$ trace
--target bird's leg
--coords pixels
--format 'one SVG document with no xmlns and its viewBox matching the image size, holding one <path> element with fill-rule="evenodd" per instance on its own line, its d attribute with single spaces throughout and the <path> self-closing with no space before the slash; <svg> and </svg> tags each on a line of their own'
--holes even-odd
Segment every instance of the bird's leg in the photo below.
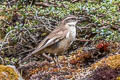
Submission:
<svg viewBox="0 0 120 80">
<path fill-rule="evenodd" d="M 59 67 L 60 69 L 61 67 L 61 65 L 59 64 L 57 55 L 55 54 L 54 58 L 53 58 L 49 56 L 44 53 L 41 55 L 43 56 L 49 61 L 54 61 L 55 65 Z"/>
<path fill-rule="evenodd" d="M 48 61 L 52 61 L 53 60 L 52 57 L 49 56 L 44 53 L 41 55 L 44 56 Z"/>
<path fill-rule="evenodd" d="M 60 68 L 61 68 L 61 64 L 60 66 L 57 55 L 55 54 L 54 58 L 53 59 L 55 63 L 55 65 L 59 67 Z"/>
<path fill-rule="evenodd" d="M 56 66 L 57 66 L 57 62 L 54 56 L 53 59 L 53 60 Z"/>
</svg>

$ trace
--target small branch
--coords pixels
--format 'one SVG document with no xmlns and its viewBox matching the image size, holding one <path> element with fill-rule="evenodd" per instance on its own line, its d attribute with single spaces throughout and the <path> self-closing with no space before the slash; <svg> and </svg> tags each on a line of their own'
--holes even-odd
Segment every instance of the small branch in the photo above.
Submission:
<svg viewBox="0 0 120 80">
<path fill-rule="evenodd" d="M 55 6 L 53 5 L 49 5 L 51 4 L 41 2 L 37 2 L 36 4 L 35 2 L 35 5 L 40 6 L 46 7 Z"/>
<path fill-rule="evenodd" d="M 4 59 L 0 56 L 1 62 L 1 64 L 4 64 L 5 63 Z"/>
<path fill-rule="evenodd" d="M 12 30 L 8 32 L 5 37 L 2 43 L 1 49 L 2 48 L 4 43 L 7 39 L 10 33 L 11 33 L 16 30 Z"/>
<path fill-rule="evenodd" d="M 80 39 L 76 39 L 76 41 L 87 42 L 91 42 L 91 40 L 86 40 Z"/>
</svg>

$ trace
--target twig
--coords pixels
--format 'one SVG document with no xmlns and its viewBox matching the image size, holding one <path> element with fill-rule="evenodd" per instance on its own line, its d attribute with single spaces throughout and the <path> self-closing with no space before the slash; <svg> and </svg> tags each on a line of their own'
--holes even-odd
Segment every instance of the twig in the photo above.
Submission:
<svg viewBox="0 0 120 80">
<path fill-rule="evenodd" d="M 86 40 L 80 39 L 76 39 L 76 41 L 87 42 L 91 42 L 91 40 Z"/>
<path fill-rule="evenodd" d="M 51 5 L 48 3 L 38 2 L 40 3 L 36 2 L 38 3 L 35 3 L 35 5 L 46 7 L 54 6 L 56 5 Z"/>
<path fill-rule="evenodd" d="M 11 33 L 16 30 L 12 30 L 8 32 L 5 37 L 2 43 L 1 48 L 2 48 L 5 41 L 5 39 L 6 41 L 10 33 Z"/>
<path fill-rule="evenodd" d="M 4 64 L 5 63 L 3 58 L 0 56 L 0 58 L 2 62 L 0 63 Z"/>
<path fill-rule="evenodd" d="M 30 31 L 26 28 L 24 28 L 28 33 L 30 36 L 32 40 L 34 40 L 35 43 L 36 41 L 36 40 Z"/>
<path fill-rule="evenodd" d="M 0 49 L 0 51 L 5 50 L 3 49 L 13 48 L 13 46 L 6 46 L 8 47 L 4 47 Z"/>
</svg>

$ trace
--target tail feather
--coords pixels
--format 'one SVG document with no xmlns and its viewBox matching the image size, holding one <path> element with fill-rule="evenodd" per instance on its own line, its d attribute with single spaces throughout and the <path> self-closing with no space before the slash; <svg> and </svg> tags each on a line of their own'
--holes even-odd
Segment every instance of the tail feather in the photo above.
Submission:
<svg viewBox="0 0 120 80">
<path fill-rule="evenodd" d="M 33 52 L 29 54 L 24 58 L 22 59 L 20 63 L 27 61 L 29 58 L 39 52 L 39 50 L 34 50 Z"/>
</svg>

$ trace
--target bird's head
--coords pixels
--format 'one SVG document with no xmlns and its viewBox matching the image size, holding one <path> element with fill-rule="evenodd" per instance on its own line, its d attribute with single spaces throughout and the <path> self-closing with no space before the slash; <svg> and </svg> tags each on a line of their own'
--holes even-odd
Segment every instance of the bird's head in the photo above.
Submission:
<svg viewBox="0 0 120 80">
<path fill-rule="evenodd" d="M 78 18 L 77 17 L 73 15 L 70 15 L 68 16 L 62 20 L 62 24 L 66 26 L 72 27 L 76 27 L 75 26 L 78 21 Z"/>
</svg>

